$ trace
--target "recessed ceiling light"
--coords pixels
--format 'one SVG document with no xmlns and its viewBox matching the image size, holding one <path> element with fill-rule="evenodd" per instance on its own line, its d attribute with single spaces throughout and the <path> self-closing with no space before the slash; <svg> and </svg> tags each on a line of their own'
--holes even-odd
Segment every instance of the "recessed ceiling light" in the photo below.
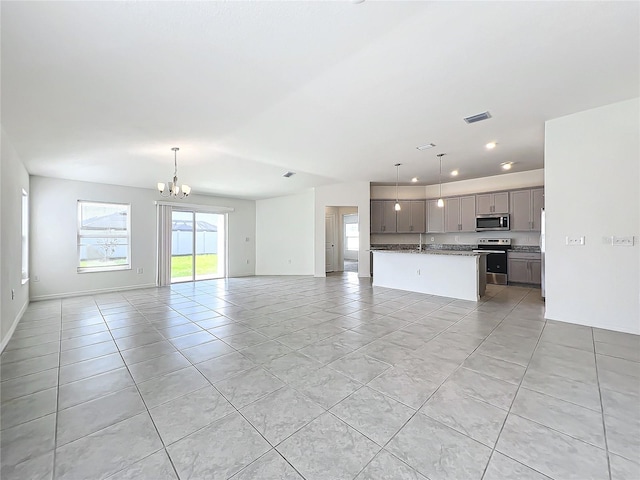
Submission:
<svg viewBox="0 0 640 480">
<path fill-rule="evenodd" d="M 418 182 L 418 178 L 417 177 L 413 177 L 411 180 L 411 182 L 415 183 Z"/>
<path fill-rule="evenodd" d="M 513 162 L 505 162 L 500 164 L 503 170 L 510 170 L 512 168 Z"/>
<path fill-rule="evenodd" d="M 456 176 L 460 173 L 459 172 L 456 168 L 456 170 L 451 171 L 450 175 L 452 176 Z"/>
<path fill-rule="evenodd" d="M 496 142 L 490 142 L 485 145 L 485 147 L 488 149 L 494 149 L 496 146 Z"/>
<path fill-rule="evenodd" d="M 419 150 L 424 150 L 432 148 L 436 146 L 434 143 L 427 143 L 429 144 L 422 145 L 415 147 Z"/>
<path fill-rule="evenodd" d="M 282 175 L 283 177 L 288 178 L 296 174 L 294 173 L 296 172 L 288 171 Z"/>
</svg>

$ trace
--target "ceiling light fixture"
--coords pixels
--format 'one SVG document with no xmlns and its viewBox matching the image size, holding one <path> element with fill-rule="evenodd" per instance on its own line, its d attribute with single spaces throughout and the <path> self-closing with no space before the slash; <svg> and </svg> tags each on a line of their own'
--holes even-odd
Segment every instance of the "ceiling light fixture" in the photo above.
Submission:
<svg viewBox="0 0 640 480">
<path fill-rule="evenodd" d="M 502 170 L 510 170 L 512 168 L 513 162 L 505 162 L 501 163 Z"/>
<path fill-rule="evenodd" d="M 429 144 L 422 145 L 415 147 L 419 150 L 424 150 L 432 148 L 436 146 L 434 143 L 427 143 Z"/>
<path fill-rule="evenodd" d="M 497 144 L 495 143 L 497 142 L 490 142 L 485 145 L 486 149 L 488 149 L 490 150 L 495 148 Z"/>
<path fill-rule="evenodd" d="M 444 202 L 442 196 L 442 157 L 447 154 L 443 153 L 442 153 L 437 155 L 439 159 L 440 163 L 439 176 L 439 197 L 437 201 L 437 206 L 441 208 L 444 207 Z"/>
<path fill-rule="evenodd" d="M 291 176 L 295 175 L 295 172 L 289 171 L 288 171 L 282 175 L 283 177 L 288 178 L 293 177 Z"/>
<path fill-rule="evenodd" d="M 165 193 L 165 183 L 158 183 L 157 187 L 161 196 L 167 197 L 171 197 L 179 199 L 187 197 L 191 193 L 191 189 L 188 185 L 184 184 L 180 186 L 178 185 L 177 170 L 177 151 L 180 149 L 177 147 L 173 147 L 171 151 L 174 151 L 174 172 L 173 181 L 168 183 L 169 189 L 167 193 Z"/>
<path fill-rule="evenodd" d="M 457 169 L 452 171 L 451 171 L 450 175 L 456 177 L 454 176 L 458 176 L 459 172 Z"/>
<path fill-rule="evenodd" d="M 398 198 L 398 193 L 399 173 L 399 167 L 402 163 L 396 163 L 395 166 L 397 171 L 396 188 L 396 202 L 394 207 L 395 211 L 400 211 L 401 207 Z"/>
<path fill-rule="evenodd" d="M 418 178 L 417 177 L 413 177 L 411 180 L 412 183 L 414 183 L 418 182 Z"/>
</svg>

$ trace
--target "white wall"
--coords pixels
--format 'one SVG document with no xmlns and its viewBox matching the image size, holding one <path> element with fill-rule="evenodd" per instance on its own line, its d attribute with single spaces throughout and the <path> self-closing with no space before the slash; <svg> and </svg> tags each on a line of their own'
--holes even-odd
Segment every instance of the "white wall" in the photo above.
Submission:
<svg viewBox="0 0 640 480">
<path fill-rule="evenodd" d="M 309 190 L 301 194 L 274 198 L 256 201 L 256 275 L 313 275 L 313 264 L 314 192 Z"/>
<path fill-rule="evenodd" d="M 545 160 L 546 227 L 546 318 L 633 333 L 640 333 L 640 173 L 640 100 L 634 99 L 551 120 L 546 123 Z M 635 236 L 635 245 L 631 247 L 613 247 L 606 238 L 613 236 Z M 566 246 L 564 238 L 568 236 L 585 236 L 585 246 Z"/>
<path fill-rule="evenodd" d="M 325 269 L 325 208 L 331 206 L 346 206 L 357 207 L 359 215 L 360 247 L 358 262 L 359 277 L 370 277 L 369 241 L 370 223 L 370 185 L 367 181 L 324 186 L 315 188 L 315 212 L 314 217 L 315 221 L 314 236 L 314 274 L 317 278 L 326 276 Z"/>
<path fill-rule="evenodd" d="M 0 178 L 1 191 L 0 210 L 0 222 L 2 226 L 0 232 L 0 338 L 0 350 L 5 346 L 29 302 L 29 283 L 22 284 L 22 238 L 21 234 L 22 218 L 22 189 L 29 193 L 29 176 L 17 153 L 11 144 L 6 134 L 2 128 L 0 159 L 1 157 Z M 15 297 L 11 299 L 11 289 L 15 291 Z"/>
<path fill-rule="evenodd" d="M 154 190 L 56 179 L 45 177 L 31 176 L 31 298 L 36 299 L 118 289 L 156 285 L 156 200 L 164 200 Z M 76 244 L 77 200 L 131 203 L 132 248 L 131 253 L 132 269 L 111 272 L 77 273 L 77 249 Z M 188 204 L 231 207 L 235 209 L 228 217 L 229 276 L 253 275 L 255 271 L 255 202 L 198 195 L 191 195 L 188 199 Z M 143 274 L 136 274 L 136 268 L 143 268 Z M 34 281 L 35 276 L 39 276 L 39 282 Z"/>
</svg>

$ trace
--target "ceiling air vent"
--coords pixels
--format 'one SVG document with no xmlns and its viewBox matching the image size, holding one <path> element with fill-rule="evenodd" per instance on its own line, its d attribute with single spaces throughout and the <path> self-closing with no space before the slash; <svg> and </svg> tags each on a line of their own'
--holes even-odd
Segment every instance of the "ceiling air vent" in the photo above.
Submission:
<svg viewBox="0 0 640 480">
<path fill-rule="evenodd" d="M 296 174 L 294 173 L 296 172 L 288 171 L 282 175 L 283 177 L 288 178 Z"/>
<path fill-rule="evenodd" d="M 491 118 L 491 114 L 487 111 L 484 112 L 464 118 L 464 121 L 469 124 L 474 123 L 485 120 Z"/>
</svg>

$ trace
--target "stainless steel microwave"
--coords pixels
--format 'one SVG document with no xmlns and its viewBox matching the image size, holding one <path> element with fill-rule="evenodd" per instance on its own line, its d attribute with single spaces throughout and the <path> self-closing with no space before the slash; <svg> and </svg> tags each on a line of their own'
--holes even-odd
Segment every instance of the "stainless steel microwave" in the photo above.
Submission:
<svg viewBox="0 0 640 480">
<path fill-rule="evenodd" d="M 486 214 L 482 215 L 476 215 L 476 231 L 499 231 L 510 230 L 510 219 L 508 214 Z"/>
</svg>

